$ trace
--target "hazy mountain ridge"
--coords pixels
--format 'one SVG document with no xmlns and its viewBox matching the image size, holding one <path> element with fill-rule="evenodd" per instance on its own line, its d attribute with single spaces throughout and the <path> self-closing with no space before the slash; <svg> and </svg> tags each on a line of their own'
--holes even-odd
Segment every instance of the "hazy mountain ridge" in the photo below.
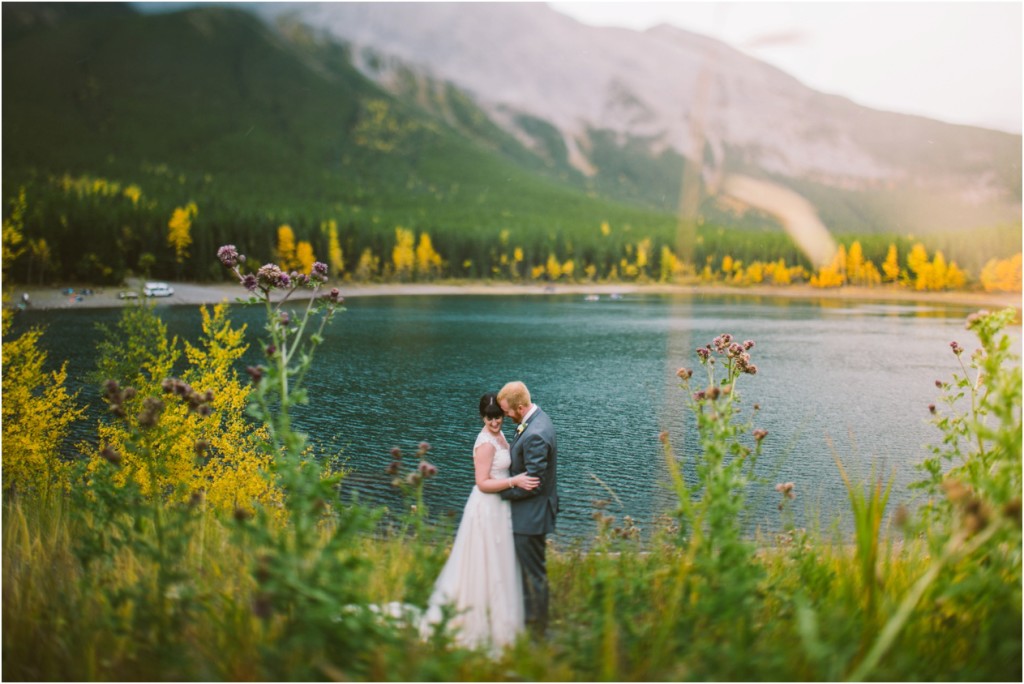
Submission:
<svg viewBox="0 0 1024 684">
<path fill-rule="evenodd" d="M 868 109 L 841 97 L 814 91 L 787 74 L 715 40 L 666 25 L 644 31 L 588 27 L 537 3 L 343 3 L 263 6 L 262 13 L 304 23 L 350 44 L 354 66 L 389 90 L 407 95 L 410 77 L 426 89 L 430 82 L 448 82 L 469 93 L 494 122 L 539 154 L 550 157 L 550 137 L 541 141 L 522 121 L 547 122 L 561 137 L 569 166 L 587 179 L 603 172 L 594 159 L 597 138 L 636 150 L 641 146 L 652 159 L 667 152 L 696 160 L 695 130 L 705 133 L 705 181 L 712 193 L 723 174 L 740 172 L 789 184 L 809 183 L 843 192 L 889 192 L 906 189 L 935 194 L 936 214 L 907 221 L 910 226 L 926 226 L 955 214 L 959 222 L 976 207 L 976 224 L 1020 220 L 1021 136 Z M 880 214 L 878 222 L 892 221 Z"/>
</svg>

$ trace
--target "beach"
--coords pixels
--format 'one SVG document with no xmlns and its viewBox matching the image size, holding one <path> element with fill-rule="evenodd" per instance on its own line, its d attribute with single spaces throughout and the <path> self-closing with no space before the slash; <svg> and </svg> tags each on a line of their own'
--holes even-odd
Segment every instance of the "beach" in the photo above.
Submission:
<svg viewBox="0 0 1024 684">
<path fill-rule="evenodd" d="M 386 284 L 328 283 L 321 293 L 337 286 L 344 298 L 380 296 L 434 296 L 479 295 L 525 296 L 575 295 L 600 299 L 614 295 L 643 294 L 669 294 L 703 296 L 777 297 L 800 299 L 897 302 L 922 304 L 975 306 L 987 309 L 1014 307 L 1020 312 L 1022 301 L 1021 293 L 1006 293 L 974 291 L 934 292 L 918 292 L 910 289 L 890 286 L 873 288 L 851 287 L 824 289 L 801 285 L 777 286 L 765 285 L 741 287 L 718 284 L 676 285 L 655 283 L 551 284 L 536 283 L 524 284 L 476 281 L 440 283 L 392 283 Z M 124 298 L 121 293 L 139 293 L 142 282 L 131 281 L 124 288 L 67 285 L 55 286 L 12 286 L 6 290 L 10 300 L 5 306 L 18 306 L 24 293 L 28 295 L 28 309 L 114 308 L 137 302 L 138 298 Z M 249 296 L 240 285 L 233 283 L 196 283 L 165 281 L 175 290 L 171 296 L 152 299 L 159 305 L 209 305 L 223 302 L 234 303 Z M 290 298 L 295 299 L 309 298 L 311 290 L 298 290 Z"/>
</svg>

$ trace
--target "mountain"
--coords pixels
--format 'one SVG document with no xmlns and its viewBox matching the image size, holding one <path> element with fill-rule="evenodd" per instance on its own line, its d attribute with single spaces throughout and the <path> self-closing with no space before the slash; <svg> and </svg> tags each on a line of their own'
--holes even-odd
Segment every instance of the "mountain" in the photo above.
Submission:
<svg viewBox="0 0 1024 684">
<path fill-rule="evenodd" d="M 51 272 L 101 283 L 137 266 L 141 254 L 156 255 L 155 272 L 209 279 L 221 273 L 212 255 L 218 245 L 232 241 L 269 257 L 278 225 L 289 222 L 299 238 L 315 241 L 317 255 L 328 251 L 319 226 L 330 219 L 338 224 L 348 268 L 354 268 L 363 248 L 390 255 L 397 225 L 429 232 L 459 275 L 489 275 L 489 257 L 503 230 L 517 235 L 530 260 L 543 261 L 556 244 L 584 230 L 595 234 L 601 224 L 644 227 L 652 236 L 673 234 L 677 222 L 673 214 L 590 194 L 546 166 L 545 162 L 495 126 L 472 101 L 454 88 L 446 94 L 449 109 L 460 123 L 459 131 L 411 102 L 389 94 L 352 67 L 348 50 L 334 42 L 311 40 L 301 31 L 280 32 L 241 8 L 208 6 L 161 14 L 141 14 L 124 5 L 5 3 L 3 7 L 3 195 L 6 203 L 28 185 L 31 239 L 44 239 L 53 251 Z M 137 207 L 102 210 L 99 199 L 74 202 L 74 180 L 85 176 L 140 186 L 144 197 Z M 166 226 L 172 210 L 193 200 L 199 207 L 191 262 L 180 275 L 166 244 Z"/>
<path fill-rule="evenodd" d="M 433 4 L 211 5 L 150 14 L 116 3 L 3 3 L 3 196 L 8 203 L 27 187 L 26 237 L 35 246 L 5 273 L 16 278 L 72 278 L 99 284 L 145 268 L 158 277 L 220 278 L 216 246 L 232 242 L 267 258 L 274 250 L 277 227 L 286 222 L 322 256 L 329 252 L 325 224 L 336 223 L 347 272 L 355 271 L 367 250 L 387 262 L 399 226 L 430 235 L 452 277 L 510 276 L 509 259 L 522 248 L 521 270 L 572 261 L 604 278 L 636 261 L 640 244 L 655 275 L 665 246 L 696 265 L 723 259 L 778 259 L 810 265 L 826 256 L 799 250 L 780 227 L 793 228 L 788 206 L 821 218 L 832 233 L 878 234 L 864 253 L 880 262 L 890 241 L 952 228 L 965 231 L 1020 220 L 1020 136 L 877 112 L 808 90 L 788 76 L 704 38 L 664 27 L 644 33 L 585 27 L 534 3 L 437 5 Z M 174 209 L 193 201 L 199 208 L 188 259 L 181 261 L 167 244 L 167 222 Z M 946 251 L 971 269 L 1006 251 L 1005 229 L 990 241 L 971 231 L 972 261 Z M 132 185 L 142 196 L 129 201 L 115 189 Z M 686 146 L 695 131 L 706 133 L 707 145 Z M 771 80 L 779 91 L 772 99 L 758 88 Z M 700 82 L 730 86 L 704 90 Z"/>
<path fill-rule="evenodd" d="M 445 115 L 443 99 L 429 96 L 450 85 L 464 92 L 500 127 L 568 177 L 602 193 L 671 211 L 678 209 L 681 159 L 701 160 L 704 190 L 722 207 L 744 211 L 746 202 L 730 195 L 728 177 L 749 178 L 806 197 L 833 231 L 924 233 L 1021 221 L 1021 136 L 865 108 L 841 97 L 816 92 L 785 73 L 710 38 L 666 25 L 644 31 L 586 26 L 539 3 L 345 2 L 256 5 L 258 12 L 283 24 L 300 24 L 349 44 L 354 65 L 377 84 Z"/>
</svg>

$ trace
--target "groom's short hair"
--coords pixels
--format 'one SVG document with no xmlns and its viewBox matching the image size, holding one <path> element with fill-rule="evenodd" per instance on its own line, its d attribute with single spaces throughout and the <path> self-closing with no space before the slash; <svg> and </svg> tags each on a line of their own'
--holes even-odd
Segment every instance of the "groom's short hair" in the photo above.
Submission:
<svg viewBox="0 0 1024 684">
<path fill-rule="evenodd" d="M 511 408 L 530 405 L 531 399 L 529 391 L 524 383 L 520 381 L 513 381 L 504 385 L 497 396 L 499 401 L 507 401 Z"/>
</svg>

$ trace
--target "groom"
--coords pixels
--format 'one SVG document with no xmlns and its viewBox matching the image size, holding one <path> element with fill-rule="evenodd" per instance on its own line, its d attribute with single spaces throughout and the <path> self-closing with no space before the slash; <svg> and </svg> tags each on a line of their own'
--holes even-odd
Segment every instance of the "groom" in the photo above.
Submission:
<svg viewBox="0 0 1024 684">
<path fill-rule="evenodd" d="M 530 491 L 514 488 L 504 490 L 499 494 L 510 502 L 516 554 L 522 568 L 526 624 L 537 636 L 543 636 L 547 626 L 549 594 L 546 566 L 546 535 L 554 531 L 556 514 L 559 510 L 557 487 L 557 451 L 555 429 L 548 415 L 531 401 L 530 393 L 522 382 L 516 381 L 505 385 L 497 395 L 502 412 L 519 425 L 511 443 L 511 461 L 510 474 L 514 476 L 523 472 L 540 479 L 540 486 Z"/>
</svg>

